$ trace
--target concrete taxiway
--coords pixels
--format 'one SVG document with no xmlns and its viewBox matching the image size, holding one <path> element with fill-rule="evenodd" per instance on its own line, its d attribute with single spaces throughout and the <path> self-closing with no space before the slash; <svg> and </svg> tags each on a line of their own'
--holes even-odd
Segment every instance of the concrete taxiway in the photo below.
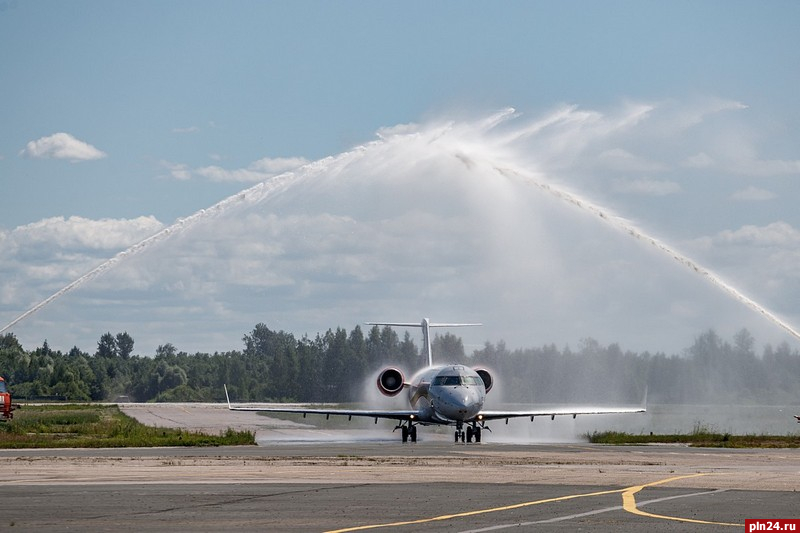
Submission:
<svg viewBox="0 0 800 533">
<path fill-rule="evenodd" d="M 741 531 L 746 518 L 797 518 L 800 513 L 800 449 L 746 450 L 702 449 L 673 446 L 606 447 L 581 443 L 524 445 L 486 442 L 479 445 L 457 445 L 432 437 L 416 444 L 358 439 L 342 442 L 308 440 L 305 427 L 301 440 L 270 439 L 269 422 L 253 418 L 263 434 L 260 447 L 69 450 L 0 450 L 0 500 L 5 505 L 0 521 L 1 531 L 164 531 L 366 531 L 501 531 L 511 529 L 557 531 Z M 188 420 L 165 407 L 159 417 Z M 292 429 L 284 427 L 277 432 L 285 437 Z"/>
</svg>

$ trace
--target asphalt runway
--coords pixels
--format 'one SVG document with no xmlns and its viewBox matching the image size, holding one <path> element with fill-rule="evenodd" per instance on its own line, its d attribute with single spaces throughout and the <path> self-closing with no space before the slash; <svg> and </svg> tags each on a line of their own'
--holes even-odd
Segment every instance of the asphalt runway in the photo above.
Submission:
<svg viewBox="0 0 800 533">
<path fill-rule="evenodd" d="M 800 509 L 800 449 L 755 450 L 702 449 L 673 446 L 606 447 L 581 443 L 456 445 L 434 437 L 415 444 L 401 444 L 394 439 L 375 441 L 345 432 L 335 442 L 328 439 L 331 428 L 321 430 L 321 440 L 313 441 L 313 429 L 301 427 L 298 441 L 286 437 L 293 431 L 278 421 L 280 438 L 269 440 L 271 422 L 254 419 L 264 433 L 260 446 L 239 447 L 75 450 L 0 450 L 0 500 L 3 504 L 0 531 L 310 531 L 451 531 L 466 532 L 519 530 L 566 531 L 742 531 L 747 518 L 799 518 Z M 189 419 L 165 408 L 157 408 L 162 418 Z"/>
</svg>

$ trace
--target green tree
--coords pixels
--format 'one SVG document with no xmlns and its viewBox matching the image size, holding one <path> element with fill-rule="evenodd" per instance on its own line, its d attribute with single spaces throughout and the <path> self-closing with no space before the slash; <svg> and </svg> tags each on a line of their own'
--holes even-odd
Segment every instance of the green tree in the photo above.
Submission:
<svg viewBox="0 0 800 533">
<path fill-rule="evenodd" d="M 117 346 L 115 337 L 109 332 L 108 333 L 103 334 L 98 342 L 97 349 L 95 356 L 109 359 L 117 357 Z"/>
<path fill-rule="evenodd" d="M 448 332 L 443 335 L 435 334 L 432 344 L 433 357 L 435 364 L 452 363 L 457 363 L 463 361 L 465 357 L 463 342 L 460 337 Z"/>
<path fill-rule="evenodd" d="M 134 344 L 134 339 L 125 331 L 116 335 L 116 343 L 117 355 L 124 360 L 128 360 L 133 352 Z"/>
</svg>

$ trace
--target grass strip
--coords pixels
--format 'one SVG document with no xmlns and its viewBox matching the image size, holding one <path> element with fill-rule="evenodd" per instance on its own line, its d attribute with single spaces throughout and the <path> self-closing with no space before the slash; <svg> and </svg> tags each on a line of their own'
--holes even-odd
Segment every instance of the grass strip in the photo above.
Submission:
<svg viewBox="0 0 800 533">
<path fill-rule="evenodd" d="M 88 405 L 67 404 L 27 406 L 15 412 L 13 420 L 0 424 L 0 448 L 84 448 L 129 447 L 192 446 L 255 445 L 255 435 L 248 431 L 235 431 L 230 428 L 220 435 L 210 435 L 178 429 L 146 426 L 121 412 L 116 405 Z"/>
<path fill-rule="evenodd" d="M 607 431 L 609 432 L 595 432 L 583 435 L 592 443 L 616 445 L 655 444 L 674 443 L 685 444 L 695 447 L 752 448 L 795 448 L 800 447 L 800 435 L 777 436 L 773 435 L 733 435 L 726 433 L 715 433 L 703 431 L 698 431 L 687 434 L 633 434 L 621 432 Z"/>
</svg>

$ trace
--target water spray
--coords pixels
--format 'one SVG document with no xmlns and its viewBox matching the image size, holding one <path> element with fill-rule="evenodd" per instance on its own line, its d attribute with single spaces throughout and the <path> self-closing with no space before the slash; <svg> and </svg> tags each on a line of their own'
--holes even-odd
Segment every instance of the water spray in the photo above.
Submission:
<svg viewBox="0 0 800 533">
<path fill-rule="evenodd" d="M 572 193 L 544 182 L 528 174 L 523 174 L 515 170 L 495 167 L 496 171 L 507 177 L 517 177 L 559 199 L 597 216 L 604 222 L 627 233 L 633 238 L 646 243 L 667 254 L 673 259 L 706 279 L 715 286 L 785 330 L 800 341 L 800 333 L 772 312 L 729 284 L 709 269 L 702 266 L 693 260 L 677 251 L 658 239 L 647 234 L 623 218 L 613 214 L 590 202 Z"/>
<path fill-rule="evenodd" d="M 52 302 L 76 288 L 104 273 L 122 261 L 145 250 L 155 244 L 186 230 L 203 219 L 223 213 L 233 206 L 249 202 L 255 203 L 285 188 L 299 178 L 294 172 L 288 172 L 272 178 L 231 196 L 206 209 L 202 209 L 191 215 L 182 219 L 122 251 L 37 304 L 0 329 L 0 335 L 20 322 L 43 308 Z"/>
<path fill-rule="evenodd" d="M 561 124 L 598 119 L 599 115 L 585 112 L 575 113 L 576 107 L 566 107 L 533 123 L 503 131 L 497 131 L 498 126 L 518 116 L 513 108 L 504 109 L 484 119 L 463 125 L 451 123 L 430 125 L 426 128 L 387 130 L 385 135 L 379 134 L 380 139 L 357 147 L 347 152 L 311 163 L 294 171 L 276 176 L 233 195 L 206 209 L 202 209 L 117 254 L 26 311 L 1 329 L 0 333 L 4 333 L 20 322 L 72 290 L 104 273 L 129 257 L 140 253 L 152 246 L 184 231 L 205 219 L 222 214 L 236 206 L 257 203 L 286 189 L 302 180 L 344 168 L 372 152 L 374 148 L 400 140 L 422 138 L 428 145 L 441 143 L 439 148 L 454 152 L 468 168 L 472 168 L 471 158 L 463 153 L 466 146 L 483 152 L 483 162 L 500 161 L 508 148 L 519 140 L 538 135 L 543 131 Z M 516 165 L 495 163 L 491 167 L 505 178 L 523 182 L 539 189 L 551 196 L 579 208 L 637 240 L 649 244 L 702 277 L 715 286 L 800 340 L 800 333 L 763 306 L 748 297 L 708 269 L 682 254 L 663 242 L 647 234 L 628 221 L 573 193 L 549 183 L 538 175 Z M 636 110 L 633 119 L 623 120 L 604 129 L 613 131 L 641 118 L 651 108 L 643 107 Z M 499 151 L 485 151 L 488 145 Z M 492 131 L 492 137 L 481 136 Z"/>
</svg>

